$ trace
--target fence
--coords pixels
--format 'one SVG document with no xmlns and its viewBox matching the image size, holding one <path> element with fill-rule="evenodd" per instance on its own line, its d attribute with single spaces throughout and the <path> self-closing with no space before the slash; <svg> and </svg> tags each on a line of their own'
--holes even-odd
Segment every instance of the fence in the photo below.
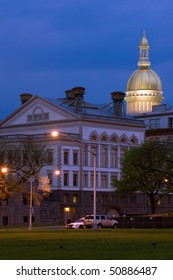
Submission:
<svg viewBox="0 0 173 280">
<path fill-rule="evenodd" d="M 173 217 L 157 216 L 156 217 L 150 216 L 152 217 L 146 216 L 123 216 L 117 218 L 118 222 L 118 227 L 121 228 L 173 228 Z"/>
</svg>

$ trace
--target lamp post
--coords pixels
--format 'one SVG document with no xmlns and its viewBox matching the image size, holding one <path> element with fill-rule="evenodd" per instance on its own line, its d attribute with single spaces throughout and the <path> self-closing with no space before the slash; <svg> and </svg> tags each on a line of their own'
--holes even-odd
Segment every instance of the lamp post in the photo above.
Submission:
<svg viewBox="0 0 173 280">
<path fill-rule="evenodd" d="M 93 187 L 93 222 L 92 229 L 96 229 L 97 228 L 96 219 L 96 153 L 95 151 L 87 150 L 89 152 L 93 155 L 94 170 Z M 83 143 L 79 140 L 74 139 L 70 137 L 64 133 L 58 132 L 60 131 L 54 130 L 56 131 L 52 131 L 51 136 L 55 138 L 59 136 L 59 135 L 63 135 L 64 136 L 71 141 L 76 142 L 82 145 Z"/>
<path fill-rule="evenodd" d="M 31 177 L 27 180 L 30 182 L 30 192 L 29 207 L 29 225 L 28 229 L 31 230 L 32 228 L 32 221 L 33 207 L 32 197 L 33 195 L 33 185 L 32 185 L 34 181 L 34 179 L 35 178 Z"/>
<path fill-rule="evenodd" d="M 94 217 L 93 222 L 92 228 L 95 229 L 97 228 L 96 219 L 96 154 L 95 152 L 91 153 L 93 154 L 94 166 L 94 183 L 93 190 L 94 188 L 93 193 L 93 219 Z"/>
</svg>

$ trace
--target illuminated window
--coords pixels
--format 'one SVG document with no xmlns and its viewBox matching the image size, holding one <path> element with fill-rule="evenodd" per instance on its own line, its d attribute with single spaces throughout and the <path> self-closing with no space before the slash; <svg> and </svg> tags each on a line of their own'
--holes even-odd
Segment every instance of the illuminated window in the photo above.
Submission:
<svg viewBox="0 0 173 280">
<path fill-rule="evenodd" d="M 77 203 L 77 195 L 73 195 L 73 203 Z"/>
</svg>

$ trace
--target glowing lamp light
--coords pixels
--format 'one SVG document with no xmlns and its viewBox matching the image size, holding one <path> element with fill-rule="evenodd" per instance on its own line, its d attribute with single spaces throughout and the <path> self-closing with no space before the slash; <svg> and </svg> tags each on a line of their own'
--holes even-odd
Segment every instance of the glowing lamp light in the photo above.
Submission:
<svg viewBox="0 0 173 280">
<path fill-rule="evenodd" d="M 2 173 L 7 173 L 8 172 L 8 168 L 6 167 L 2 167 L 1 170 Z"/>
<path fill-rule="evenodd" d="M 55 173 L 56 175 L 60 175 L 60 170 L 56 170 Z"/>
<path fill-rule="evenodd" d="M 57 131 L 52 131 L 51 135 L 54 137 L 55 137 L 59 136 L 59 132 Z"/>
<path fill-rule="evenodd" d="M 69 207 L 65 207 L 67 208 L 64 208 L 65 213 L 66 212 L 70 212 L 70 208 Z"/>
</svg>

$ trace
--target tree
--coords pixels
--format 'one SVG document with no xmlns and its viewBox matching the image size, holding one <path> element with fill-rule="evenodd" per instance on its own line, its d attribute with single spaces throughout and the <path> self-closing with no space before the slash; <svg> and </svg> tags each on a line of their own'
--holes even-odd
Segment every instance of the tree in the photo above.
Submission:
<svg viewBox="0 0 173 280">
<path fill-rule="evenodd" d="M 169 145 L 160 143 L 155 141 L 145 141 L 141 146 L 133 147 L 125 152 L 124 156 L 121 163 L 121 181 L 114 181 L 113 184 L 116 188 L 117 195 L 118 194 L 124 195 L 130 192 L 139 191 L 146 193 L 149 199 L 150 204 L 151 208 L 151 213 L 156 213 L 156 205 L 159 200 L 168 193 L 173 192 L 173 150 Z"/>
<path fill-rule="evenodd" d="M 29 142 L 24 142 L 17 144 L 0 144 L 0 168 L 6 166 L 9 172 L 4 173 L 0 172 L 0 206 L 2 201 L 6 200 L 13 196 L 17 192 L 24 192 L 24 184 L 30 177 L 34 177 L 39 180 L 39 172 L 41 168 L 47 164 L 48 160 L 48 156 L 45 144 L 39 143 L 35 143 L 28 141 Z M 48 193 L 45 190 L 44 193 Z M 40 189 L 39 192 L 40 195 Z"/>
</svg>

